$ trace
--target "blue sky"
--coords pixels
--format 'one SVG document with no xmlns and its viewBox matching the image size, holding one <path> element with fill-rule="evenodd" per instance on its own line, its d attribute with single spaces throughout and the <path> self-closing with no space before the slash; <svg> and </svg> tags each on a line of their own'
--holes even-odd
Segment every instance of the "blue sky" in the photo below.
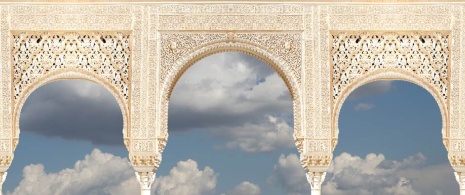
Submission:
<svg viewBox="0 0 465 195">
<path fill-rule="evenodd" d="M 288 194 L 309 194 L 309 188 L 292 139 L 292 102 L 288 91 L 282 80 L 271 67 L 256 58 L 240 53 L 220 53 L 205 58 L 188 69 L 177 84 L 171 97 L 169 112 L 169 138 L 154 186 L 153 194 L 206 194 L 248 195 L 259 194 L 275 195 Z M 414 84 L 402 81 L 381 81 L 364 85 L 352 93 L 342 107 L 339 122 L 339 142 L 335 150 L 333 162 L 328 172 L 323 188 L 324 194 L 458 194 L 458 188 L 442 142 L 440 111 L 433 97 L 424 89 Z M 10 194 L 137 194 L 138 184 L 127 159 L 127 151 L 122 142 L 122 117 L 115 99 L 102 87 L 87 81 L 71 80 L 53 82 L 38 89 L 27 100 L 22 111 L 20 121 L 20 141 L 2 191 Z"/>
</svg>

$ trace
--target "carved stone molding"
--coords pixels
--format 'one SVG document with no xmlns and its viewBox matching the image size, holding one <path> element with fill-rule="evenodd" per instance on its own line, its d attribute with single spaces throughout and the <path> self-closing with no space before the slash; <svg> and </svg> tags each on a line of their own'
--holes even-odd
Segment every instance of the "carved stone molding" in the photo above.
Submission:
<svg viewBox="0 0 465 195">
<path fill-rule="evenodd" d="M 0 166 L 1 168 L 5 167 L 9 167 L 10 166 L 13 159 L 13 156 L 0 156 Z M 5 170 L 6 172 L 6 169 Z"/>
<path fill-rule="evenodd" d="M 140 185 L 142 191 L 150 191 L 151 189 L 151 185 L 153 184 L 156 174 L 153 172 L 136 172 L 136 177 Z M 150 192 L 146 193 L 149 194 L 150 194 Z"/>
<path fill-rule="evenodd" d="M 322 183 L 324 182 L 326 174 L 326 172 L 308 172 L 306 173 L 307 181 L 310 183 L 312 190 L 317 191 L 321 190 Z M 313 195 L 313 192 L 312 193 Z"/>
<path fill-rule="evenodd" d="M 324 172 L 329 166 L 331 162 L 332 158 L 332 156 L 330 155 L 305 155 L 301 155 L 300 160 L 302 165 L 307 172 L 318 172 L 317 169 L 323 169 L 318 171 Z"/>
<path fill-rule="evenodd" d="M 135 167 L 149 167 L 153 170 L 151 171 L 156 171 L 160 164 L 161 160 L 161 155 L 156 156 L 152 155 L 130 155 L 130 160 L 131 164 Z"/>
</svg>

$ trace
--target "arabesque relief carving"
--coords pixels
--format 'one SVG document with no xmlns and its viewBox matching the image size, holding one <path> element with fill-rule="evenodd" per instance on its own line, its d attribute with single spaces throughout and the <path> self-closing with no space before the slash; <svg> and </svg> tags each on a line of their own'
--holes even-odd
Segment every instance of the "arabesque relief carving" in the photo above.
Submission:
<svg viewBox="0 0 465 195">
<path fill-rule="evenodd" d="M 19 140 L 19 112 L 27 96 L 40 86 L 58 79 L 85 79 L 104 85 L 115 97 L 122 108 L 124 121 L 123 140 L 129 151 L 129 159 L 137 173 L 143 194 L 150 194 L 150 189 L 155 177 L 155 172 L 162 160 L 162 154 L 168 139 L 168 107 L 170 95 L 177 81 L 191 65 L 205 57 L 219 52 L 236 51 L 247 53 L 264 61 L 276 70 L 286 84 L 293 99 L 294 119 L 294 139 L 313 194 L 320 194 L 326 168 L 330 165 L 333 151 L 338 141 L 338 120 L 340 107 L 349 94 L 358 87 L 372 81 L 388 79 L 400 79 L 418 84 L 432 94 L 441 110 L 443 141 L 464 195 L 465 118 L 462 112 L 465 108 L 465 74 L 462 39 L 465 35 L 464 15 L 465 3 L 421 4 L 370 4 L 346 4 L 309 2 L 270 2 L 256 1 L 244 3 L 230 2 L 181 2 L 163 3 L 159 2 L 106 4 L 77 3 L 56 5 L 52 3 L 0 3 L 0 62 L 1 66 L 0 83 L 2 102 L 0 106 L 0 175 L 6 176 L 6 171 L 13 159 L 14 151 Z"/>
<path fill-rule="evenodd" d="M 21 32 L 12 36 L 12 51 L 14 87 L 14 99 L 16 103 L 24 90 L 31 84 L 42 77 L 57 71 L 68 68 L 75 68 L 85 70 L 104 78 L 118 89 L 120 94 L 124 99 L 126 104 L 129 97 L 130 61 L 131 56 L 130 43 L 130 35 L 127 33 L 100 33 L 96 32 L 90 33 L 79 33 L 75 32 L 57 33 L 50 32 L 32 33 Z"/>
</svg>

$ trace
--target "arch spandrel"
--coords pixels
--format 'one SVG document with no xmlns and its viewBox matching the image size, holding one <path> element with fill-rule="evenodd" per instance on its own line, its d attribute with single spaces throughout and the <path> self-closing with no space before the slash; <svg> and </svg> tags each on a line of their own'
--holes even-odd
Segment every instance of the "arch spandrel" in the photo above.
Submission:
<svg viewBox="0 0 465 195">
<path fill-rule="evenodd" d="M 175 85 L 178 80 L 186 70 L 196 62 L 210 55 L 217 53 L 231 51 L 243 52 L 264 61 L 277 71 L 287 86 L 293 100 L 294 116 L 294 137 L 299 151 L 302 150 L 298 142 L 304 134 L 301 128 L 301 92 L 300 88 L 301 76 L 301 58 L 302 53 L 301 48 L 301 33 L 249 33 L 226 32 L 222 33 L 211 33 L 213 34 L 201 33 L 190 34 L 182 33 L 171 33 L 161 34 L 161 60 L 160 64 L 161 92 L 161 125 L 158 137 L 159 141 L 164 142 L 160 146 L 158 151 L 161 153 L 168 138 L 168 109 L 169 99 Z"/>
<path fill-rule="evenodd" d="M 19 138 L 19 119 L 22 107 L 28 96 L 36 89 L 50 82 L 63 79 L 82 79 L 91 81 L 99 84 L 111 92 L 119 104 L 123 117 L 123 137 L 128 147 L 129 129 L 129 110 L 130 90 L 129 86 L 130 82 L 131 44 L 129 32 L 18 32 L 13 32 L 11 37 L 12 75 L 12 90 L 13 130 L 12 134 L 13 140 L 12 152 L 16 146 Z"/>
<path fill-rule="evenodd" d="M 346 98 L 357 88 L 367 83 L 380 80 L 402 80 L 414 83 L 426 89 L 435 99 L 441 112 L 442 122 L 442 132 L 444 144 L 448 151 L 450 148 L 449 112 L 450 66 L 450 57 L 449 38 L 450 32 L 357 32 L 341 33 L 337 32 L 332 34 L 331 67 L 332 127 L 332 139 L 337 143 L 339 129 L 338 128 L 339 112 Z M 335 144 L 332 149 L 334 150 Z"/>
</svg>

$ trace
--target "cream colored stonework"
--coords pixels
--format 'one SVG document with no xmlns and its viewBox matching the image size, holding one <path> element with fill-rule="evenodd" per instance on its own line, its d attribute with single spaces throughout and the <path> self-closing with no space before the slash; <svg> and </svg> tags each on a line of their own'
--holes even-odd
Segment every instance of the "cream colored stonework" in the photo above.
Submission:
<svg viewBox="0 0 465 195">
<path fill-rule="evenodd" d="M 1 96 L 0 113 L 0 172 L 5 172 L 11 164 L 15 148 L 20 137 L 19 116 L 23 103 L 34 90 L 46 83 L 61 79 L 86 79 L 100 84 L 109 90 L 117 100 L 123 114 L 124 124 L 123 135 L 132 163 L 140 179 L 146 194 L 161 160 L 163 151 L 168 138 L 168 105 L 170 95 L 178 79 L 195 62 L 205 57 L 219 52 L 232 51 L 243 52 L 264 60 L 277 71 L 287 85 L 293 99 L 294 119 L 294 138 L 314 194 L 319 194 L 324 173 L 330 162 L 338 139 L 338 120 L 340 108 L 349 94 L 358 87 L 372 81 L 388 79 L 404 80 L 420 85 L 433 95 L 441 111 L 443 140 L 453 167 L 461 177 L 465 171 L 465 71 L 462 67 L 465 57 L 465 46 L 464 3 L 404 3 L 394 4 L 346 3 L 342 4 L 310 1 L 280 2 L 275 1 L 197 2 L 168 1 L 164 2 L 118 3 L 0 3 L 0 89 Z"/>
</svg>

